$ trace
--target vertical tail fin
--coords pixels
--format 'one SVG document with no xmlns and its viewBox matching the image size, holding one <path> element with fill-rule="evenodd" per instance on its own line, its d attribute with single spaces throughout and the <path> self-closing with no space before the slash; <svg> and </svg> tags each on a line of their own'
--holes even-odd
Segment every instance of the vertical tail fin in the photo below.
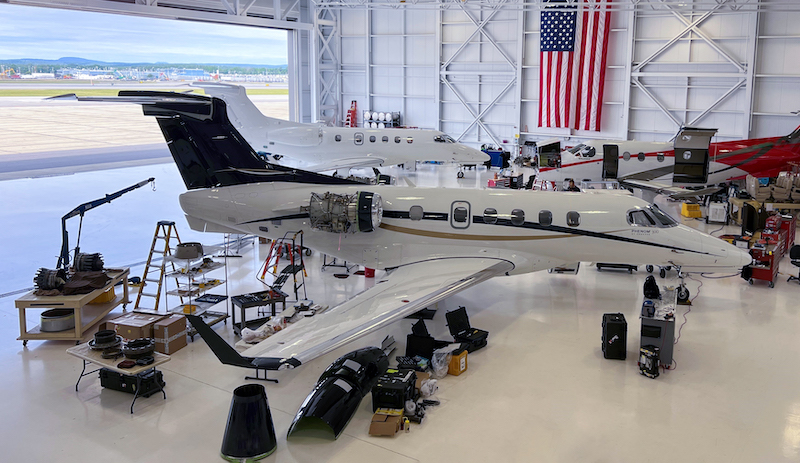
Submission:
<svg viewBox="0 0 800 463">
<path fill-rule="evenodd" d="M 256 153 L 228 118 L 226 103 L 221 99 L 197 95 L 141 91 L 122 91 L 118 94 L 120 99 L 141 104 L 145 115 L 155 116 L 188 190 L 261 182 L 278 181 L 325 184 L 351 184 L 355 182 L 268 163 Z"/>
<path fill-rule="evenodd" d="M 190 86 L 202 88 L 206 94 L 224 100 L 227 106 L 228 116 L 234 126 L 244 134 L 248 139 L 252 138 L 248 130 L 254 127 L 267 132 L 272 128 L 290 127 L 302 125 L 297 123 L 265 116 L 255 105 L 247 95 L 245 87 L 232 84 L 209 82 L 195 82 Z M 263 137 L 266 133 L 252 133 L 253 137 L 259 136 Z"/>
</svg>

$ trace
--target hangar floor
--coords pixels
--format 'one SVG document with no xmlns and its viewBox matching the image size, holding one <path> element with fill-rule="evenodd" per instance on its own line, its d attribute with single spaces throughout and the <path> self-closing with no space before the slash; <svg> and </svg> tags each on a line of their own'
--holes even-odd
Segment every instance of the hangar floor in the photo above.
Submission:
<svg viewBox="0 0 800 463">
<path fill-rule="evenodd" d="M 646 272 L 599 271 L 585 262 L 577 276 L 539 273 L 490 280 L 442 302 L 428 329 L 438 338 L 445 338 L 444 311 L 466 305 L 473 326 L 490 331 L 488 347 L 469 356 L 467 373 L 440 380 L 439 406 L 430 410 L 425 422 L 391 439 L 367 436 L 372 407 L 367 397 L 339 440 L 312 434 L 286 439 L 286 431 L 295 413 L 326 365 L 347 351 L 377 342 L 393 333 L 401 353 L 412 322 L 403 321 L 293 371 L 274 373 L 281 383 L 266 386 L 279 443 L 277 453 L 264 461 L 407 462 L 535 461 L 540 462 L 612 461 L 798 461 L 800 457 L 800 378 L 798 285 L 780 279 L 773 290 L 762 284 L 750 286 L 738 277 L 715 279 L 696 277 L 688 282 L 694 301 L 690 314 L 678 316 L 679 325 L 687 319 L 674 352 L 678 367 L 654 380 L 640 375 L 636 366 L 641 290 Z M 176 201 L 183 186 L 172 163 L 54 177 L 0 181 L 0 194 L 4 199 L 2 241 L 10 248 L 0 275 L 0 358 L 5 372 L 0 400 L 4 461 L 221 461 L 218 455 L 232 392 L 249 372 L 219 364 L 202 340 L 196 339 L 163 366 L 168 400 L 155 396 L 137 401 L 135 413 L 129 414 L 130 395 L 101 388 L 98 379 L 85 377 L 78 392 L 74 388 L 82 363 L 65 353 L 71 342 L 31 341 L 26 348 L 19 342 L 15 290 L 27 287 L 37 267 L 54 267 L 59 244 L 59 217 L 77 205 L 155 175 L 157 192 L 141 189 L 86 214 L 80 247 L 87 252 L 103 252 L 108 267 L 137 264 L 131 275 L 140 274 L 156 220 L 176 220 L 182 238 L 217 244 L 219 236 L 190 233 Z M 332 305 L 374 283 L 355 274 L 342 281 L 320 270 L 322 259 L 317 253 L 307 260 L 309 299 Z M 242 258 L 228 258 L 229 295 L 263 288 L 254 276 L 269 248 L 256 244 L 241 248 Z M 624 312 L 629 324 L 628 361 L 604 360 L 600 351 L 601 315 L 607 312 Z M 479 187 L 492 172 L 470 171 L 458 182 L 453 168 L 421 165 L 416 172 L 394 172 L 411 177 L 419 185 Z M 215 327 L 228 341 L 236 341 L 229 324 Z M 682 219 L 691 226 L 706 228 L 701 221 Z M 782 263 L 783 273 L 795 272 L 787 260 Z M 674 204 L 667 204 L 673 216 L 678 217 Z M 658 282 L 675 283 L 671 276 Z"/>
</svg>

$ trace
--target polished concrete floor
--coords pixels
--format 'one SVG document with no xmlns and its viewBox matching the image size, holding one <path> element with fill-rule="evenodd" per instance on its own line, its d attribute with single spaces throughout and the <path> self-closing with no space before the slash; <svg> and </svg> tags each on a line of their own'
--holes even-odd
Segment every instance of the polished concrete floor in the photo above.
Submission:
<svg viewBox="0 0 800 463">
<path fill-rule="evenodd" d="M 652 380 L 639 374 L 636 362 L 642 285 L 647 272 L 599 271 L 585 262 L 577 275 L 538 273 L 490 280 L 441 302 L 429 329 L 438 339 L 447 338 L 443 312 L 466 305 L 472 325 L 489 331 L 489 346 L 469 356 L 467 372 L 440 380 L 439 406 L 430 410 L 426 422 L 390 439 L 367 436 L 372 404 L 367 397 L 339 440 L 312 433 L 286 440 L 286 432 L 295 413 L 325 367 L 338 356 L 358 347 L 378 343 L 386 334 L 394 334 L 402 350 L 412 322 L 405 320 L 292 371 L 274 373 L 281 383 L 266 386 L 278 440 L 278 451 L 264 461 L 297 462 L 491 462 L 779 462 L 800 460 L 800 285 L 784 281 L 796 269 L 785 260 L 775 289 L 759 283 L 751 286 L 738 277 L 715 279 L 697 276 L 687 282 L 694 298 L 691 312 L 677 316 L 682 332 L 674 353 L 678 368 Z M 0 236 L 7 247 L 5 265 L 0 268 L 0 362 L 5 369 L 0 398 L 3 461 L 221 461 L 218 455 L 233 388 L 246 383 L 244 370 L 221 365 L 200 338 L 190 343 L 163 366 L 167 396 L 138 399 L 134 415 L 129 413 L 130 395 L 101 388 L 98 378 L 86 377 L 74 391 L 82 363 L 64 352 L 72 342 L 32 341 L 25 348 L 20 341 L 15 297 L 30 284 L 37 267 L 54 267 L 60 243 L 60 217 L 73 207 L 154 175 L 157 191 L 145 187 L 85 214 L 80 245 L 85 252 L 103 252 L 107 266 L 132 266 L 132 275 L 140 274 L 157 220 L 176 220 L 182 238 L 216 244 L 221 237 L 190 232 L 176 201 L 184 187 L 172 163 L 53 177 L 0 181 L 0 197 L 4 198 Z M 306 261 L 308 297 L 319 303 L 336 304 L 373 283 L 356 274 L 342 280 L 320 271 L 322 257 L 315 254 Z M 241 248 L 242 257 L 228 259 L 228 291 L 231 295 L 264 288 L 254 277 L 269 247 L 256 244 Z M 623 312 L 628 321 L 627 361 L 604 360 L 600 348 L 602 313 Z M 477 187 L 491 174 L 484 169 L 457 180 L 453 168 L 422 165 L 415 172 L 394 170 L 421 185 Z M 228 323 L 214 328 L 230 342 L 237 341 Z M 77 217 L 69 222 L 72 247 L 77 236 Z M 674 272 L 659 283 L 674 284 Z M 705 230 L 703 221 L 683 220 Z M 29 323 L 38 324 L 38 315 L 30 314 Z M 706 230 L 721 233 L 717 225 Z"/>
</svg>

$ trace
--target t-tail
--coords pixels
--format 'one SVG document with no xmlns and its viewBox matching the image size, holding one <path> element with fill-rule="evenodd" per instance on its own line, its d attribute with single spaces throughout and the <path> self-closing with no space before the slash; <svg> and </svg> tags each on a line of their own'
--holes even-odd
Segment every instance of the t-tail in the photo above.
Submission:
<svg viewBox="0 0 800 463">
<path fill-rule="evenodd" d="M 267 133 L 273 129 L 300 126 L 305 124 L 265 116 L 247 95 L 246 88 L 243 86 L 218 82 L 192 82 L 190 86 L 203 89 L 207 95 L 222 99 L 226 103 L 229 117 L 236 128 L 241 131 L 245 131 L 244 135 L 249 139 L 251 135 L 258 136 L 247 132 L 248 128 L 257 127 Z"/>
<path fill-rule="evenodd" d="M 77 99 L 81 101 L 137 103 L 141 105 L 145 115 L 155 116 L 186 186 L 190 190 L 252 183 L 284 181 L 289 182 L 323 184 L 353 184 L 351 181 L 269 163 L 257 154 L 228 118 L 226 103 L 219 98 L 183 93 L 151 91 L 120 91 L 117 97 L 79 97 L 73 94 L 60 96 L 53 99 Z"/>
<path fill-rule="evenodd" d="M 241 355 L 229 344 L 210 327 L 206 324 L 200 316 L 192 315 L 186 315 L 186 317 L 198 333 L 204 340 L 215 355 L 223 364 L 247 368 L 254 368 L 268 370 L 277 370 L 287 368 L 293 368 L 299 366 L 300 362 L 294 359 L 284 359 L 265 357 L 245 357 Z"/>
</svg>

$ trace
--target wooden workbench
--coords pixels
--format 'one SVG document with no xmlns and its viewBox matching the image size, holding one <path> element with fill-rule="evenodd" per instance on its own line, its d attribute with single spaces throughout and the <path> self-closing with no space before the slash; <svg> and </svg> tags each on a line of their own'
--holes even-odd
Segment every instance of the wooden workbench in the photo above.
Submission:
<svg viewBox="0 0 800 463">
<path fill-rule="evenodd" d="M 733 197 L 730 197 L 728 200 L 731 205 L 736 207 L 731 208 L 730 216 L 733 221 L 738 224 L 741 224 L 741 212 L 744 204 L 749 204 L 753 206 L 757 209 L 761 206 L 761 202 L 751 199 L 746 200 Z M 795 211 L 800 211 L 800 203 L 789 203 L 767 202 L 763 202 L 764 206 L 767 211 L 781 211 L 785 210 L 794 212 Z"/>
<path fill-rule="evenodd" d="M 110 280 L 106 286 L 86 294 L 65 296 L 37 296 L 32 291 L 15 300 L 15 305 L 19 311 L 20 335 L 17 339 L 23 341 L 23 345 L 27 345 L 27 340 L 66 340 L 81 341 L 86 333 L 93 328 L 109 313 L 118 306 L 123 304 L 123 310 L 129 302 L 127 280 L 129 273 L 129 267 L 120 269 L 106 269 Z M 26 311 L 32 309 L 45 310 L 54 308 L 73 309 L 75 316 L 75 329 L 55 332 L 43 332 L 38 325 L 31 329 L 27 329 Z M 97 304 L 88 304 L 93 300 L 100 296 L 120 282 L 122 282 L 122 295 L 117 295 L 109 302 Z"/>
</svg>

